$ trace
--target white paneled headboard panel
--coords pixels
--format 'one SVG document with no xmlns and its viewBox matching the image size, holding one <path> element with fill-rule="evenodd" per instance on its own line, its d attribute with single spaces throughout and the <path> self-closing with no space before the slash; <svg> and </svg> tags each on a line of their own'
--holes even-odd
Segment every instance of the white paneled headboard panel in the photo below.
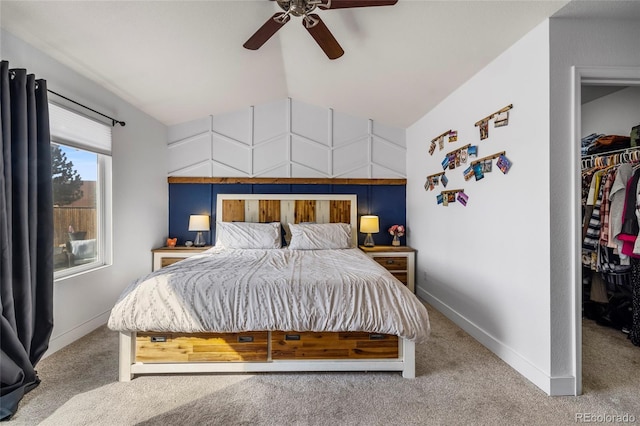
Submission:
<svg viewBox="0 0 640 426">
<path fill-rule="evenodd" d="M 353 246 L 357 246 L 358 239 L 357 228 L 357 196 L 353 194 L 218 194 L 216 202 L 216 215 L 217 221 L 230 222 L 234 221 L 249 222 L 281 222 L 286 231 L 288 244 L 290 235 L 288 224 L 305 222 L 324 223 L 346 223 L 351 225 L 351 230 Z"/>
<path fill-rule="evenodd" d="M 406 144 L 405 129 L 387 126 L 377 121 L 356 117 L 289 99 L 285 99 L 231 113 L 207 117 L 169 127 L 168 160 L 168 176 L 226 177 L 317 177 L 340 178 L 406 178 Z"/>
</svg>

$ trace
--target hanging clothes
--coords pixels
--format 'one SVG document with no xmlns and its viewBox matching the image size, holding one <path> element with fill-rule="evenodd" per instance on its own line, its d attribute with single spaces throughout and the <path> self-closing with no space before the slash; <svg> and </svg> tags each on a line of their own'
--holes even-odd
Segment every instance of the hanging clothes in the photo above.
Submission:
<svg viewBox="0 0 640 426">
<path fill-rule="evenodd" d="M 597 302 L 602 315 L 595 319 L 599 324 L 612 326 L 628 333 L 633 344 L 640 345 L 640 237 L 640 168 L 629 163 L 639 158 L 626 152 L 592 157 L 583 162 L 581 193 L 583 218 L 582 262 L 584 267 L 592 271 L 585 282 L 589 291 L 583 293 L 584 302 Z M 630 313 L 630 306 L 633 306 L 633 322 Z M 632 303 L 631 292 L 635 298 Z"/>
</svg>

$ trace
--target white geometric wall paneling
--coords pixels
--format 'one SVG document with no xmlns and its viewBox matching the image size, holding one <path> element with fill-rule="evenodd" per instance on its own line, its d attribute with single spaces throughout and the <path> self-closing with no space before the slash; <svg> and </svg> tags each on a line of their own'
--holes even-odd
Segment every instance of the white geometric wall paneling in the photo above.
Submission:
<svg viewBox="0 0 640 426">
<path fill-rule="evenodd" d="M 406 178 L 406 152 L 405 129 L 386 126 L 372 120 L 356 117 L 289 99 L 285 99 L 231 113 L 208 117 L 169 127 L 169 151 L 168 176 L 239 177 L 317 177 L 340 178 Z"/>
</svg>

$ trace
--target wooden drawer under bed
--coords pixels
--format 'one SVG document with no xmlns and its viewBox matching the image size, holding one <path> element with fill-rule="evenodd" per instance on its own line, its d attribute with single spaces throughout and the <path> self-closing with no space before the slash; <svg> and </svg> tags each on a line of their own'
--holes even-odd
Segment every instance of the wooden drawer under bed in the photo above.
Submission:
<svg viewBox="0 0 640 426">
<path fill-rule="evenodd" d="M 272 331 L 271 336 L 271 355 L 273 360 L 335 359 L 379 359 L 398 358 L 398 337 L 394 335 L 381 334 L 362 332 L 290 332 Z"/>
<path fill-rule="evenodd" d="M 218 362 L 241 361 L 268 361 L 268 332 L 224 333 L 181 333 L 141 332 L 136 335 L 136 362 Z"/>
<path fill-rule="evenodd" d="M 399 336 L 362 332 L 326 332 L 322 333 L 304 332 L 288 332 L 274 331 L 269 332 L 219 333 L 175 333 L 143 332 L 137 333 L 135 361 L 147 363 L 186 362 L 264 362 L 272 360 L 391 359 L 399 357 Z"/>
</svg>

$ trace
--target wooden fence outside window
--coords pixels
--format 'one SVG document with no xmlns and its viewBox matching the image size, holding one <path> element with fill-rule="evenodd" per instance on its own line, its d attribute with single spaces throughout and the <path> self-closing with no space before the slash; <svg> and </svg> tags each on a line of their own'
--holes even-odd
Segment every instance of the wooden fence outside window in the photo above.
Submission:
<svg viewBox="0 0 640 426">
<path fill-rule="evenodd" d="M 79 232 L 87 232 L 83 239 L 95 239 L 97 232 L 97 213 L 95 207 L 60 207 L 54 206 L 54 247 L 57 247 L 69 241 L 69 226 L 73 227 L 74 231 Z"/>
</svg>

